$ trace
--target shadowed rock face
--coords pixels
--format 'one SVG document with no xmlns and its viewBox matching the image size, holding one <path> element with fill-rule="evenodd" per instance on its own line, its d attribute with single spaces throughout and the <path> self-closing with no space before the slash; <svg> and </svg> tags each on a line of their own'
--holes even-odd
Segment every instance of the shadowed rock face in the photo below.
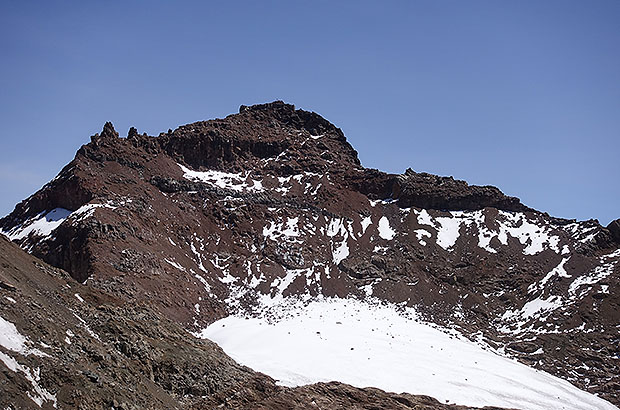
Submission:
<svg viewBox="0 0 620 410">
<path fill-rule="evenodd" d="M 620 243 L 620 219 L 617 219 L 613 221 L 607 226 L 607 228 L 615 242 Z"/>
<path fill-rule="evenodd" d="M 0 344 L 0 405 L 4 408 L 62 408 L 98 409 L 105 408 L 128 409 L 238 408 L 301 409 L 314 400 L 323 408 L 466 409 L 466 407 L 443 405 L 429 397 L 388 393 L 375 389 L 360 389 L 340 383 L 319 384 L 293 389 L 276 386 L 273 379 L 237 364 L 212 342 L 196 338 L 143 303 L 139 305 L 129 304 L 116 297 L 76 283 L 67 273 L 48 265 L 29 255 L 0 236 L 0 316 L 2 323 L 10 323 L 23 340 L 22 345 L 13 343 L 11 350 Z M 31 377 L 38 369 L 39 378 Z"/>
<path fill-rule="evenodd" d="M 415 306 L 428 320 L 476 335 L 524 362 L 569 380 L 618 404 L 619 364 L 617 318 L 620 304 L 618 286 L 620 258 L 617 223 L 604 228 L 595 220 L 579 222 L 555 218 L 529 208 L 493 187 L 471 186 L 462 181 L 409 170 L 400 176 L 362 167 L 356 153 L 339 129 L 318 115 L 278 101 L 239 109 L 239 113 L 225 118 L 189 124 L 153 137 L 130 130 L 127 138 L 120 138 L 109 122 L 83 147 L 57 177 L 0 221 L 0 228 L 25 249 L 91 287 L 132 303 L 148 301 L 166 318 L 194 331 L 238 309 L 249 313 L 260 307 L 260 296 L 319 295 L 362 298 L 368 295 L 393 303 Z M 51 210 L 66 209 L 66 218 L 54 221 Z"/>
<path fill-rule="evenodd" d="M 499 189 L 491 186 L 470 186 L 464 181 L 455 180 L 451 177 L 442 177 L 425 173 L 417 173 L 409 168 L 404 175 L 400 175 L 395 178 L 395 184 L 393 188 L 393 198 L 398 200 L 398 204 L 403 208 L 414 206 L 420 208 L 446 210 L 479 210 L 488 207 L 509 211 L 530 212 L 535 211 L 521 204 L 518 198 L 505 196 Z"/>
</svg>

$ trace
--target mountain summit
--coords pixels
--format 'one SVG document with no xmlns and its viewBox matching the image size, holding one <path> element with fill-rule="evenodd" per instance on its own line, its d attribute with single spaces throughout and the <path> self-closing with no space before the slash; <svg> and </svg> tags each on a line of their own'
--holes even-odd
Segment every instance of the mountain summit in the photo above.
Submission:
<svg viewBox="0 0 620 410">
<path fill-rule="evenodd" d="M 363 167 L 341 130 L 317 114 L 277 101 L 266 104 L 240 107 L 239 112 L 225 118 L 192 123 L 152 137 L 130 128 L 127 138 L 120 138 L 110 122 L 84 146 L 58 176 L 0 220 L 0 230 L 24 249 L 91 287 L 132 303 L 147 302 L 169 320 L 197 333 L 219 319 L 237 315 L 269 317 L 273 304 L 316 298 L 333 298 L 378 301 L 400 309 L 414 309 L 421 320 L 455 330 L 503 354 L 567 380 L 616 404 L 620 403 L 618 332 L 620 252 L 618 220 L 604 228 L 594 220 L 581 222 L 556 218 L 528 207 L 492 186 L 472 186 L 463 181 L 408 170 L 401 176 Z"/>
</svg>

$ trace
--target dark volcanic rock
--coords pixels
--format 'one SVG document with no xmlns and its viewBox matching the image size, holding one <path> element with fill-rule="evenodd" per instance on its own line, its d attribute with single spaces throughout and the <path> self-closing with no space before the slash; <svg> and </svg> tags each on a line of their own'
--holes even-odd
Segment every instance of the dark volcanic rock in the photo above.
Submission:
<svg viewBox="0 0 620 410">
<path fill-rule="evenodd" d="M 618 243 L 620 243 L 620 219 L 615 219 L 617 220 L 612 221 L 607 227 L 614 241 Z"/>
<path fill-rule="evenodd" d="M 168 134 L 160 134 L 159 140 L 164 150 L 172 157 L 194 169 L 209 168 L 232 170 L 262 169 L 271 171 L 283 176 L 289 175 L 299 172 L 332 172 L 344 173 L 361 166 L 356 152 L 346 140 L 341 130 L 315 113 L 299 110 L 295 110 L 294 106 L 278 101 L 273 103 L 241 108 L 239 115 L 232 115 L 223 120 L 214 120 L 194 123 L 182 126 Z M 268 161 L 281 155 L 285 161 Z M 313 144 L 314 138 L 321 135 L 320 142 Z"/>
<path fill-rule="evenodd" d="M 497 187 L 487 186 L 470 186 L 464 181 L 456 180 L 451 177 L 442 177 L 425 173 L 417 173 L 408 168 L 404 174 L 396 177 L 393 189 L 392 198 L 398 201 L 399 206 L 405 208 L 413 206 L 420 208 L 446 210 L 478 210 L 490 207 L 502 210 L 526 212 L 534 210 L 521 204 L 518 198 L 505 196 Z"/>
<path fill-rule="evenodd" d="M 403 410 L 407 409 L 424 410 L 465 410 L 473 408 L 465 406 L 443 404 L 430 397 L 405 394 L 386 393 L 378 389 L 370 388 L 358 388 L 335 382 L 304 386 L 292 389 L 280 389 L 264 398 L 249 403 L 243 394 L 237 395 L 225 403 L 224 409 L 250 409 L 273 410 L 318 408 L 319 409 L 356 409 L 379 410 Z M 500 410 L 493 407 L 483 407 L 487 410 Z"/>
<path fill-rule="evenodd" d="M 11 284 L 11 290 L 0 290 L 0 310 L 2 318 L 11 322 L 29 341 L 30 349 L 38 348 L 43 353 L 17 353 L 0 348 L 3 353 L 16 358 L 26 369 L 38 367 L 41 371 L 38 386 L 56 398 L 59 408 L 178 408 L 185 407 L 183 400 L 189 394 L 200 396 L 219 393 L 256 380 L 272 383 L 269 379 L 235 363 L 216 344 L 196 339 L 177 325 L 162 317 L 143 304 L 130 305 L 115 297 L 76 283 L 64 272 L 42 263 L 0 237 L 0 281 Z M 45 396 L 36 392 L 36 386 L 27 380 L 25 371 L 11 371 L 5 368 L 0 373 L 0 405 L 18 408 L 34 408 L 31 397 L 43 400 Z"/>
</svg>

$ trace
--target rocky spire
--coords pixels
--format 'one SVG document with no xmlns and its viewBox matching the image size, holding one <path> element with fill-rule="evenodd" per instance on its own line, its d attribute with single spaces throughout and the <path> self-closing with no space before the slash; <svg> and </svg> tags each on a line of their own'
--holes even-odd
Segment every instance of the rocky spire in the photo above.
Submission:
<svg viewBox="0 0 620 410">
<path fill-rule="evenodd" d="M 136 128 L 135 127 L 131 127 L 128 132 L 127 139 L 136 138 L 138 136 L 138 132 Z"/>
<path fill-rule="evenodd" d="M 116 131 L 112 123 L 110 122 L 106 122 L 100 135 L 100 137 L 105 138 L 118 138 L 119 134 Z"/>
</svg>

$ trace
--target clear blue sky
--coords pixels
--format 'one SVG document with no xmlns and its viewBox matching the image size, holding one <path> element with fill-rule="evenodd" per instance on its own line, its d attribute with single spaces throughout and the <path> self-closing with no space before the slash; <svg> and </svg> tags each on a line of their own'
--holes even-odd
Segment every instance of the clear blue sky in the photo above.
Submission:
<svg viewBox="0 0 620 410">
<path fill-rule="evenodd" d="M 8 214 L 15 204 L 51 179 L 108 119 L 123 136 L 131 125 L 152 135 L 188 122 L 224 116 L 237 111 L 239 106 L 282 99 L 304 109 L 316 111 L 343 129 L 365 166 L 398 173 L 407 168 L 455 177 L 476 184 L 492 184 L 525 203 L 555 216 L 582 219 L 597 218 L 605 225 L 620 214 L 620 1 L 523 1 L 427 1 L 244 1 L 174 2 L 170 1 L 118 2 L 2 2 L 0 8 L 0 149 L 0 215 Z"/>
</svg>

